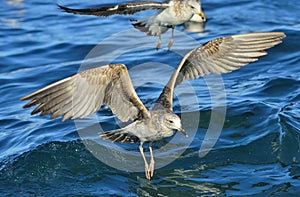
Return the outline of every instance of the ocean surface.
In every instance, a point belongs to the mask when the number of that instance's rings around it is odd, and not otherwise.
[[[202,33],[185,32],[184,26],[176,27],[174,46],[168,51],[166,47],[172,31],[163,34],[162,48],[156,52],[155,47],[158,38],[147,36],[132,27],[129,19],[139,19],[154,13],[148,11],[129,16],[114,16],[106,18],[68,14],[57,9],[56,3],[77,8],[113,3],[124,3],[124,0],[85,1],[81,0],[65,1],[45,1],[2,0],[0,7],[0,178],[0,196],[215,196],[300,196],[300,190],[300,4],[299,0],[243,0],[237,1],[203,0],[203,7],[208,20]],[[217,37],[235,34],[264,31],[281,31],[286,33],[283,43],[269,50],[267,55],[259,60],[231,73],[218,76],[214,75],[182,84],[175,92],[174,111],[182,117],[183,124],[190,136],[186,139],[179,133],[172,137],[154,144],[154,152],[157,163],[155,173],[151,181],[146,180],[143,170],[143,162],[138,151],[138,144],[120,145],[98,139],[96,133],[117,128],[123,125],[113,115],[108,107],[104,107],[96,114],[82,120],[70,120],[63,122],[58,118],[50,121],[49,116],[42,117],[29,115],[33,108],[23,109],[24,103],[20,98],[47,85],[88,68],[113,63],[126,63],[137,93],[148,108],[154,103],[164,85],[184,54],[195,47]],[[213,126],[222,124],[221,134],[215,131]],[[208,140],[211,146],[203,150],[203,143]],[[207,139],[210,133],[215,134],[215,138]],[[224,126],[221,121],[219,117],[224,117]],[[147,143],[144,147],[148,157]],[[217,109],[222,109],[219,115]]]

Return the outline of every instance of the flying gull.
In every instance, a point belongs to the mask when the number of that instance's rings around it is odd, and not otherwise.
[[[31,115],[39,113],[42,117],[47,114],[52,114],[50,119],[62,116],[62,122],[68,119],[83,118],[99,110],[102,104],[108,105],[116,116],[123,122],[132,121],[132,123],[123,128],[106,132],[99,133],[102,138],[116,142],[127,143],[140,142],[139,149],[144,161],[146,178],[149,179],[153,176],[154,170],[154,160],[152,148],[152,142],[168,137],[172,136],[176,130],[187,136],[187,132],[182,127],[181,120],[177,115],[173,113],[172,106],[173,95],[175,87],[184,81],[197,78],[212,73],[220,74],[223,73],[228,73],[252,62],[257,61],[259,57],[267,54],[264,50],[268,49],[280,43],[285,34],[280,32],[269,32],[265,33],[254,33],[237,35],[215,39],[210,41],[203,45],[192,50],[185,55],[170,78],[152,109],[147,109],[136,94],[127,69],[124,64],[111,64],[87,70],[47,86],[20,99],[23,100],[32,100],[23,107],[27,108],[38,105],[32,112]],[[144,155],[143,146],[144,142],[149,142],[149,148],[151,159],[149,165]]]
[[[206,17],[204,13],[198,0],[171,0],[167,2],[134,2],[126,3],[118,5],[106,6],[94,8],[80,9],[73,9],[58,5],[60,8],[66,12],[77,14],[88,15],[94,15],[98,16],[105,17],[116,14],[122,15],[133,14],[145,10],[159,10],[156,14],[148,18],[137,20],[132,21],[132,25],[139,30],[146,33],[148,35],[155,36],[159,37],[156,49],[159,49],[161,44],[161,34],[166,32],[170,28],[172,28],[172,35],[168,45],[169,50],[174,42],[174,27],[184,23],[192,18],[194,14],[199,15],[202,21],[204,22],[206,21]]]

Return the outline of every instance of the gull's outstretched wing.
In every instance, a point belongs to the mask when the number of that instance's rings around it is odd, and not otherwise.
[[[125,122],[126,121],[149,116],[149,112],[140,100],[136,93],[125,65],[121,64],[112,64],[100,67],[99,67],[82,72],[47,86],[20,99],[23,100],[32,100],[23,107],[28,108],[35,105],[39,105],[32,111],[32,115],[41,112],[40,115],[52,114],[51,118],[63,116],[62,120],[80,118],[82,118],[99,110],[102,104],[106,104],[109,105],[113,113],[116,114],[119,119]]]
[[[212,73],[220,74],[223,73],[227,73],[238,69],[241,67],[246,65],[251,62],[257,61],[258,57],[268,54],[264,50],[268,49],[282,42],[281,39],[285,37],[285,34],[281,32],[267,32],[263,33],[253,33],[237,35],[215,39],[208,42],[207,43],[192,50],[186,54],[177,67],[167,84],[164,88],[157,102],[154,107],[154,109],[163,107],[172,110],[172,104],[174,88],[183,81],[197,78]]]
[[[66,12],[73,13],[73,14],[92,15],[100,16],[105,17],[116,14],[123,15],[132,14],[145,10],[154,10],[161,9],[169,7],[169,3],[155,2],[132,2],[128,3],[117,5],[99,7],[95,8],[77,9],[73,9],[58,5],[58,7]]]

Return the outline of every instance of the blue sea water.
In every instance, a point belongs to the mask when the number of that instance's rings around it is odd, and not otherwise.
[[[1,196],[110,196],[260,196],[297,196],[300,192],[300,44],[300,2],[295,0],[269,0],[261,1],[257,0],[223,1],[219,0],[203,1],[203,7],[208,19],[204,32],[200,33],[184,32],[182,25],[176,28],[175,41],[171,51],[167,51],[167,43],[170,36],[170,31],[163,35],[163,43],[161,51],[154,50],[158,38],[148,37],[132,28],[128,20],[146,17],[150,12],[142,12],[132,16],[114,16],[107,18],[74,15],[62,12],[56,8],[56,3],[78,8],[111,3],[123,3],[123,0],[88,2],[82,0],[66,1],[42,1],[2,0],[0,8],[0,190]],[[174,111],[185,118],[184,124],[188,128],[197,123],[196,131],[188,147],[181,146],[181,141],[189,140],[184,138],[173,144],[173,149],[157,155],[157,160],[179,152],[184,152],[171,163],[156,170],[152,181],[146,180],[144,173],[117,169],[96,158],[86,146],[87,142],[78,133],[78,124],[72,120],[63,122],[59,118],[50,121],[49,117],[30,116],[31,109],[21,109],[25,102],[20,102],[20,98],[51,83],[77,73],[91,65],[84,62],[90,57],[98,57],[97,66],[112,62],[125,63],[128,68],[137,92],[148,108],[153,103],[184,53],[196,46],[217,37],[235,34],[262,31],[284,31],[287,36],[280,45],[268,50],[269,54],[258,61],[231,73],[222,75],[226,96],[226,110],[225,123],[220,136],[211,151],[205,157],[199,157],[199,149],[209,126],[212,112],[212,104],[207,81],[201,79],[193,81],[188,85],[196,92],[185,92],[183,87],[174,103]],[[117,127],[117,122],[107,107],[96,114],[103,130],[110,130]],[[125,147],[134,150],[138,147],[133,144]],[[154,149],[163,145],[164,141],[155,144]],[[107,149],[106,153],[108,157],[114,153]],[[135,156],[140,157],[137,149]]]

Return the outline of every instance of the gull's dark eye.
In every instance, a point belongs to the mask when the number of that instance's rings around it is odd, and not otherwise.
[[[175,123],[171,120],[168,120],[170,124],[171,123]]]
[[[190,8],[195,9],[195,7],[191,5],[190,4]]]

